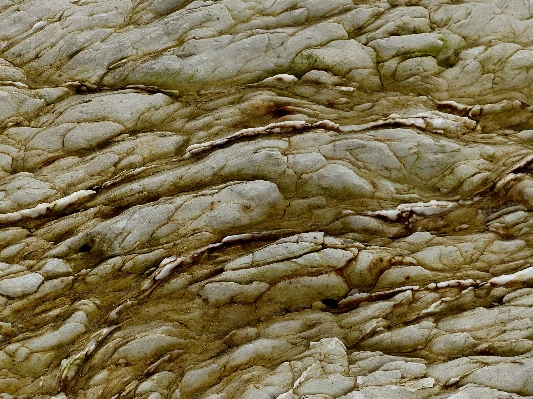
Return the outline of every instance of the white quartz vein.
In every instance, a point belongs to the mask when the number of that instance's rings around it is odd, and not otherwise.
[[[20,210],[15,212],[0,214],[0,223],[7,223],[17,221],[23,218],[37,218],[52,212],[60,211],[75,203],[85,200],[95,195],[97,193],[92,190],[79,190],[67,196],[51,202],[49,203],[42,203],[32,208]]]

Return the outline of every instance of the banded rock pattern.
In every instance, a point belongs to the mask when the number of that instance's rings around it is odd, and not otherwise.
[[[533,180],[532,67],[533,3],[528,1],[352,0],[186,1],[6,0],[0,6],[0,398],[286,399],[473,398],[533,398],[533,266]]]

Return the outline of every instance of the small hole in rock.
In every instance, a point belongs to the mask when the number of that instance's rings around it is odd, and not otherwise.
[[[330,308],[334,308],[334,309],[338,308],[338,301],[333,299],[327,298],[320,301],[325,305]]]
[[[80,252],[90,252],[92,248],[91,247],[91,246],[87,244],[83,244],[79,249]]]

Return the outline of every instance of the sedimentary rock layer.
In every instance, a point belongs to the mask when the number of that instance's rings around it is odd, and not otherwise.
[[[50,398],[239,399],[515,398],[533,397],[533,182],[532,3],[528,1],[350,1],[346,0],[198,1],[7,0],[0,4],[0,398]]]

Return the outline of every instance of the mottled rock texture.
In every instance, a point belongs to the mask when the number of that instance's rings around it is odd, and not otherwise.
[[[146,399],[484,399],[533,397],[533,45],[533,2],[525,0],[249,0],[192,1],[186,0],[0,0],[0,398],[75,399],[141,398]]]

